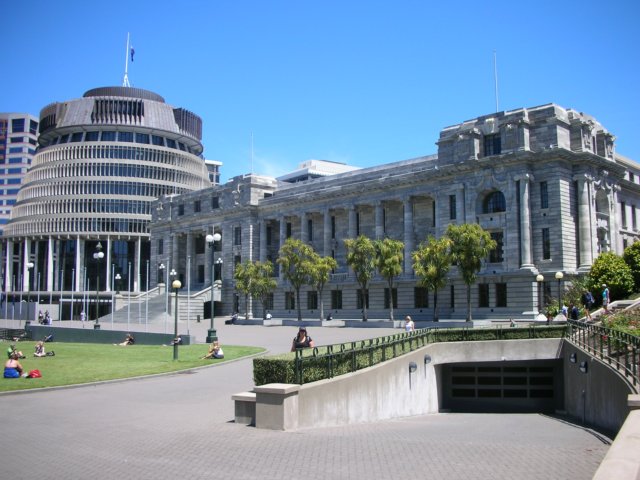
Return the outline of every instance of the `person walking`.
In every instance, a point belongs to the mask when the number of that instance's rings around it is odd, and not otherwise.
[[[605,311],[605,313],[609,313],[610,295],[609,289],[606,283],[601,286],[603,287],[602,298],[602,304]]]

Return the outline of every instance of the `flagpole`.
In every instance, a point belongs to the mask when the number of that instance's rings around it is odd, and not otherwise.
[[[130,87],[130,85],[128,77],[128,72],[129,50],[130,38],[130,34],[128,31],[127,38],[127,44],[125,54],[125,71],[123,81],[123,87]]]

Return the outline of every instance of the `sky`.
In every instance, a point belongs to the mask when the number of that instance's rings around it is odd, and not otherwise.
[[[123,84],[128,32],[135,51],[134,63],[129,63],[128,76],[131,86],[150,90],[163,96],[169,105],[188,109],[203,118],[204,158],[222,161],[222,182],[247,172],[276,176],[292,171],[306,159],[322,159],[366,167],[437,153],[436,141],[442,129],[485,114],[552,103],[592,115],[616,138],[616,151],[640,163],[640,138],[637,119],[640,109],[640,3],[636,0],[493,1],[331,0],[312,1],[262,0],[208,0],[14,1],[0,0],[3,69],[0,78],[0,111],[38,114],[48,103],[78,98],[92,88]]]

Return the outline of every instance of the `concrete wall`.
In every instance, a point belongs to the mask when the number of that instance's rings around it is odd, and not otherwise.
[[[31,333],[32,340],[40,340],[48,335],[54,334],[54,342],[72,342],[109,344],[118,343],[124,341],[126,334],[130,332],[123,330],[93,330],[93,326],[89,321],[87,327],[83,329],[73,328],[58,328],[54,325],[50,326],[30,325],[26,327]],[[170,344],[174,337],[173,334],[134,332],[136,344],[155,345]],[[187,335],[181,335],[184,345],[188,345],[192,343],[192,337]]]
[[[441,390],[440,365],[449,363],[547,359],[558,359],[562,339],[535,339],[479,342],[459,342],[432,344],[400,357],[364,370],[334,378],[304,385],[299,389],[298,412],[298,428],[328,426],[366,422],[438,412],[441,404]],[[413,361],[418,369],[410,375],[409,365]],[[431,363],[425,364],[425,355],[430,355]]]

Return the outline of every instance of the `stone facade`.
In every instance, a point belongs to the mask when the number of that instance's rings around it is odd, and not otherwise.
[[[500,244],[484,264],[472,292],[473,318],[536,317],[540,298],[557,294],[555,272],[563,272],[565,280],[588,271],[598,253],[611,250],[621,254],[624,246],[638,239],[636,207],[640,202],[640,165],[614,153],[614,137],[591,116],[552,104],[537,107],[491,114],[442,129],[438,142],[438,154],[291,184],[255,174],[236,177],[221,186],[159,199],[151,226],[151,258],[176,270],[184,282],[189,264],[192,290],[207,288],[214,276],[222,281],[221,313],[245,312],[244,300],[236,298],[233,285],[233,265],[243,260],[275,260],[286,237],[301,238],[322,255],[335,257],[339,265],[323,293],[324,310],[338,319],[361,317],[356,283],[345,262],[344,240],[363,234],[372,238],[390,237],[405,242],[404,272],[397,280],[397,317],[410,314],[416,319],[433,319],[433,291],[424,297],[411,266],[411,253],[430,235],[441,236],[449,224],[480,223]],[[466,286],[453,268],[447,286],[437,293],[440,318],[464,318],[466,311]],[[383,278],[375,278],[369,290],[369,318],[387,318],[389,296]],[[280,278],[270,309],[275,317],[297,315],[290,301],[291,288]],[[308,289],[301,296],[303,315],[312,318],[319,315],[315,294]],[[215,231],[222,235],[221,246],[213,253],[206,247],[205,236]],[[262,315],[262,307],[254,303],[247,308],[254,317]],[[222,268],[211,275],[212,262],[222,258]],[[544,282],[538,285],[536,275],[543,274]]]

